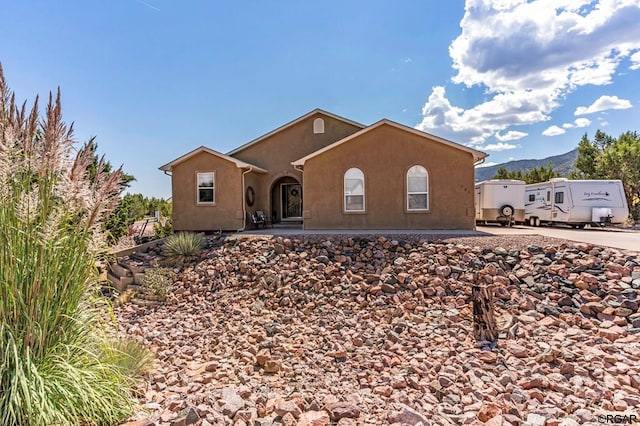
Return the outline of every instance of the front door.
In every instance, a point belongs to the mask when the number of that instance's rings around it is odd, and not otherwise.
[[[283,183],[281,186],[282,214],[282,221],[298,221],[302,220],[302,186],[297,183]]]

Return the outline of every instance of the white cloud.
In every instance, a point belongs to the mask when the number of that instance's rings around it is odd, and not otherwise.
[[[640,51],[638,51],[629,57],[632,63],[630,67],[631,70],[636,70],[640,69]]]
[[[465,109],[452,104],[447,97],[443,86],[435,86],[423,108],[423,119],[416,127],[422,130],[440,134],[468,144],[480,144],[490,137],[514,125],[527,125],[549,120],[551,114],[563,102],[567,95],[586,85],[603,85],[610,84],[622,60],[628,58],[640,68],[640,24],[640,3],[636,0],[467,0],[461,26],[462,32],[451,44],[449,50],[456,73],[452,79],[453,83],[470,87],[477,86],[485,92],[488,100]]]
[[[487,163],[483,163],[477,166],[476,167],[476,168],[480,168],[493,166],[498,164],[500,163],[494,162],[485,162]]]
[[[500,142],[500,143],[491,144],[481,147],[477,148],[486,151],[502,151],[517,148],[517,145],[516,145],[505,143]]]
[[[503,142],[521,139],[522,138],[528,135],[528,133],[516,131],[509,131],[504,134],[500,134],[498,131],[495,135],[495,136],[499,141]]]
[[[587,127],[591,124],[591,120],[590,120],[586,118],[578,118],[572,123],[564,123],[561,127],[565,129],[574,128],[580,128]]]
[[[579,118],[575,120],[575,127],[582,128],[587,127],[591,124],[591,120],[590,120],[586,118]]]
[[[542,135],[547,136],[555,136],[560,135],[566,133],[566,130],[558,126],[554,125],[553,125],[545,129],[542,133]]]
[[[412,59],[411,58],[407,58],[402,62],[407,63],[411,63],[412,61]]]
[[[428,101],[423,108],[423,121],[416,127],[421,130],[426,131],[437,129],[446,135],[453,135],[454,139],[473,144],[479,144],[489,137],[511,125],[530,124],[550,119],[536,107],[553,101],[544,96],[544,94],[531,92],[527,93],[496,94],[491,100],[467,110],[453,106],[447,98],[444,87],[436,85],[433,89]]]
[[[627,109],[633,107],[630,101],[625,99],[621,99],[616,96],[608,96],[604,95],[597,99],[593,104],[588,107],[580,106],[575,110],[574,115],[581,115],[590,114],[602,111],[613,109]]]

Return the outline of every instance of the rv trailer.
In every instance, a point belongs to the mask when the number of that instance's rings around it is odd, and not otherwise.
[[[623,186],[621,180],[571,180],[564,178],[555,178],[545,182],[526,185],[525,216],[527,223],[532,226],[539,226],[543,224],[563,224],[578,228],[593,224],[602,225],[622,223],[627,220],[629,213]]]
[[[504,226],[509,226],[515,223],[524,223],[525,217],[524,195],[525,191],[525,182],[518,180],[487,180],[475,184],[475,203],[476,223],[498,223]]]

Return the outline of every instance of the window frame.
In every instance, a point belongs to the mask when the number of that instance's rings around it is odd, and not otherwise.
[[[366,178],[365,174],[361,168],[355,167],[351,167],[345,171],[343,175],[343,188],[342,195],[343,213],[350,214],[362,214],[366,213]],[[348,173],[353,170],[357,170],[361,174],[362,184],[362,209],[360,210],[347,209],[347,197],[356,196],[360,196],[351,194],[347,195],[347,190],[346,186],[347,174]]]
[[[207,171],[205,172],[196,172],[196,183],[195,187],[196,193],[196,205],[205,206],[211,206],[216,204],[216,171]],[[213,187],[200,187],[200,175],[212,175],[213,179],[212,178]],[[212,192],[212,201],[200,201],[200,189],[206,190],[204,189],[210,189]]]
[[[414,164],[407,169],[405,173],[405,186],[406,184],[405,193],[405,208],[406,212],[413,213],[424,213],[430,211],[429,173],[427,168],[420,164]],[[426,191],[410,191],[409,184],[409,175],[410,171],[418,166],[426,172],[425,180],[426,178]],[[426,195],[426,208],[411,208],[409,204],[410,195],[422,195],[422,194]]]
[[[557,204],[564,204],[564,191],[556,191],[554,195],[554,203]]]

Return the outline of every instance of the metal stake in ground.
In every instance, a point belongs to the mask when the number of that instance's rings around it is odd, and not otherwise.
[[[473,285],[472,290],[473,316],[474,337],[479,341],[483,340],[489,342],[496,343],[498,335],[493,306],[493,288],[490,286]]]

